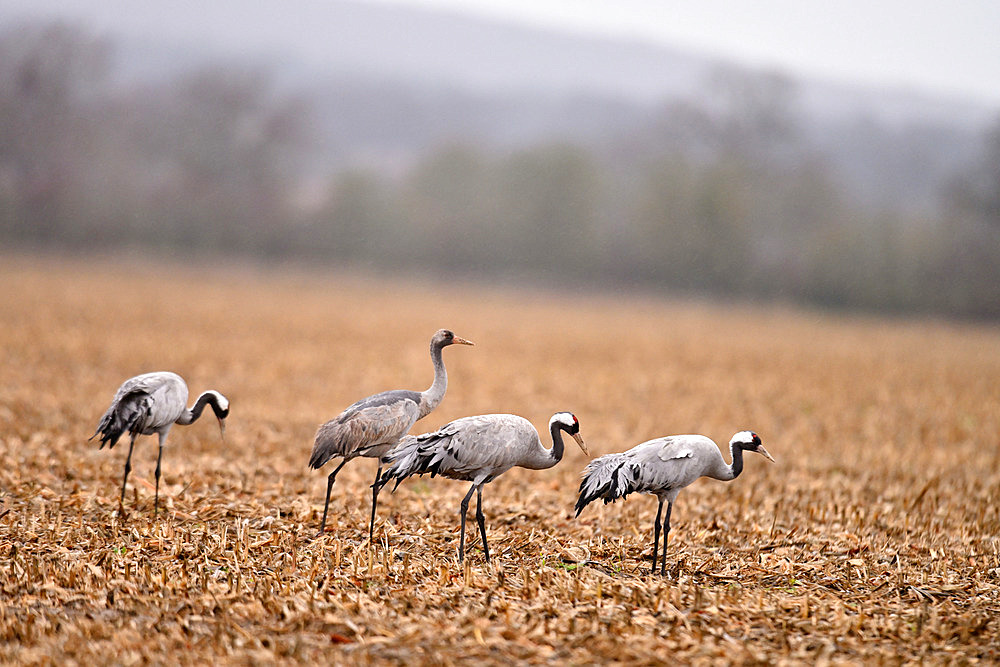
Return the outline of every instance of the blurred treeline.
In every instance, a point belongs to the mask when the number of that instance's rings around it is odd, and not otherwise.
[[[401,160],[324,159],[316,152],[339,150],[317,123],[316,105],[307,93],[282,92],[264,71],[250,67],[207,67],[158,81],[122,85],[114,79],[112,45],[70,26],[56,23],[0,31],[0,238],[8,245],[96,250],[132,247],[314,260],[400,271],[600,285],[627,284],[674,291],[786,299],[826,305],[1000,318],[1000,121],[983,133],[979,154],[920,192],[930,206],[872,205],[843,182],[829,156],[804,138],[803,120],[796,110],[794,85],[784,78],[719,69],[706,85],[704,103],[666,102],[629,130],[597,140],[539,139],[500,147],[470,135],[432,142]],[[870,174],[871,190],[893,174]]]

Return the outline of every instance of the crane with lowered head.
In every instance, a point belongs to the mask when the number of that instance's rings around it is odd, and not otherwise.
[[[136,436],[157,434],[159,438],[159,450],[155,472],[156,486],[154,505],[154,518],[158,510],[158,493],[163,449],[168,433],[174,424],[188,425],[200,418],[206,404],[211,407],[217,419],[223,438],[225,431],[225,420],[229,413],[229,400],[218,391],[210,390],[202,393],[191,408],[187,408],[188,388],[183,379],[175,373],[163,371],[143,374],[126,380],[118,389],[109,407],[101,419],[92,439],[100,434],[100,450],[107,444],[112,449],[123,434],[129,432],[130,444],[126,460],[119,505],[120,511],[123,504],[127,480],[132,467],[131,460]]]

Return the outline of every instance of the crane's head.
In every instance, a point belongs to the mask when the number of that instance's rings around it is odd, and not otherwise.
[[[225,433],[225,419],[229,416],[230,405],[228,399],[221,393],[211,390],[205,393],[211,396],[209,403],[218,421],[222,438],[224,439]]]
[[[455,335],[452,331],[445,329],[441,329],[436,332],[432,338],[431,345],[438,347],[442,347],[454,344],[469,345],[474,345],[473,342]]]
[[[762,444],[760,437],[754,431],[741,431],[733,436],[729,444],[739,446],[742,450],[747,451],[755,452],[761,455],[774,464],[775,460],[767,451]]]
[[[550,418],[549,427],[551,432],[555,427],[563,430],[572,436],[583,452],[589,456],[589,451],[582,437],[579,433],[580,429],[579,422],[576,416],[568,412],[557,412]]]

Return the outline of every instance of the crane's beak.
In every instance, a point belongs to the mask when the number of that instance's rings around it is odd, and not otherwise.
[[[571,435],[575,440],[583,452],[589,456],[590,454],[589,450],[586,445],[582,437],[579,433],[575,433]]]
[[[458,344],[474,346],[476,344],[469,340],[462,338],[458,336],[454,336],[452,340],[453,344]]]
[[[220,429],[220,433],[223,440],[225,439],[225,433],[226,427],[224,418],[218,418],[218,421]]]
[[[767,451],[763,446],[758,446],[756,451],[763,456],[772,463],[776,463],[774,459]]]

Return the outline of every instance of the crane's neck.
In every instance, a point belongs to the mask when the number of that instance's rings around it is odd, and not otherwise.
[[[439,405],[445,394],[448,382],[447,373],[442,356],[442,348],[439,344],[431,343],[430,352],[434,368],[434,379],[432,385],[425,391],[421,393],[420,412],[418,419],[427,415]]]
[[[175,423],[183,425],[190,424],[199,419],[206,405],[210,405],[217,418],[222,419],[228,414],[228,408],[223,407],[224,400],[218,392],[212,391],[207,391],[202,394],[191,408],[182,413]]]
[[[723,462],[720,455],[720,464],[717,468],[716,473],[711,475],[714,478],[725,481],[733,480],[740,475],[743,469],[743,450],[736,442],[730,443],[732,463],[728,465]]]
[[[550,431],[553,444],[550,449],[545,449],[539,440],[535,455],[527,465],[522,465],[521,467],[538,470],[550,468],[556,465],[562,458],[564,454],[564,444],[561,425],[553,422],[550,426]]]

